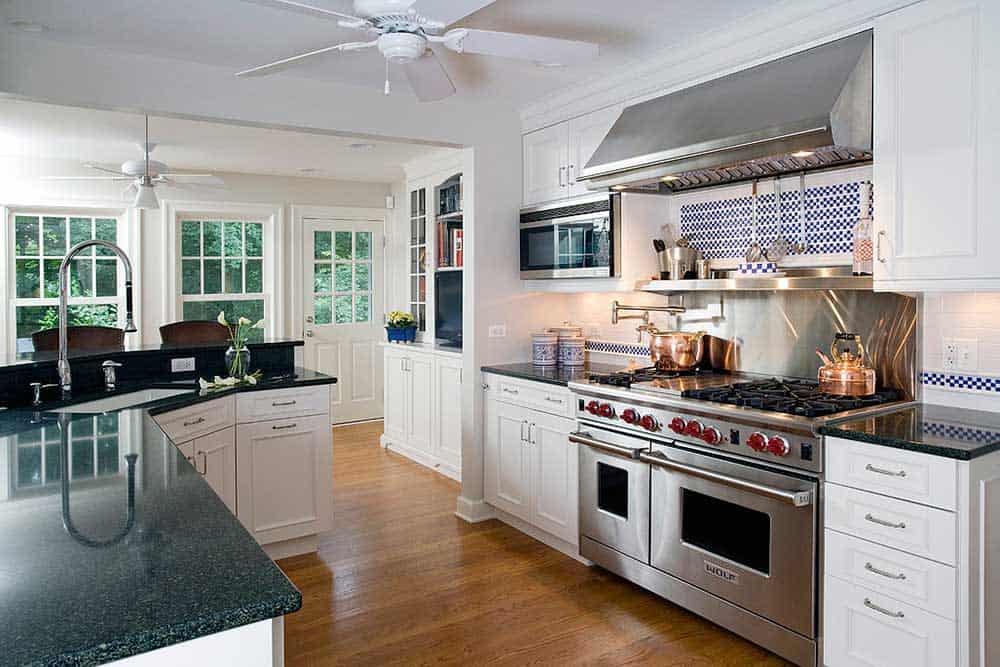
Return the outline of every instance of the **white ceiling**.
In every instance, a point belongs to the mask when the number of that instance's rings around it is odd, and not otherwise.
[[[510,31],[598,42],[602,53],[596,62],[546,70],[527,62],[453,53],[439,48],[439,55],[460,91],[457,99],[500,99],[518,109],[557,89],[614,71],[654,53],[777,4],[780,0],[498,0],[458,22],[461,26]],[[179,59],[220,66],[236,71],[298,53],[362,37],[362,33],[338,27],[335,22],[240,0],[172,0],[168,2],[137,2],[133,0],[0,0],[0,32],[14,30],[8,23],[16,19],[35,21],[49,28],[36,37],[121,52]],[[375,50],[323,55],[305,66],[273,76],[301,77],[381,88],[385,63]],[[314,4],[351,13],[351,0],[311,0]],[[397,94],[408,94],[405,80],[398,71],[392,76]],[[416,8],[448,5],[456,0],[417,0]]]
[[[263,174],[378,182],[392,182],[403,177],[402,165],[414,159],[443,152],[449,149],[418,145],[171,118],[150,117],[150,142],[158,144],[151,156],[179,171],[209,171]],[[126,160],[140,159],[144,128],[143,116],[137,114],[76,108],[0,98],[0,155],[27,156],[34,158],[99,163],[114,167]],[[366,144],[370,147],[352,148],[350,144]]]

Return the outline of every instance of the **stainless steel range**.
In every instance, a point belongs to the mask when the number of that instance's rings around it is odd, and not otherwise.
[[[674,376],[646,370],[592,377],[586,382],[569,383],[577,398],[578,431],[569,440],[579,445],[580,555],[799,664],[817,664],[820,500],[823,441],[815,430],[821,424],[902,406],[899,393],[888,391],[861,400],[819,393],[815,382],[715,373]]]

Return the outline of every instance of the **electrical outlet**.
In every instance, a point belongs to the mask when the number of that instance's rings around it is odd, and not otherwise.
[[[942,367],[946,370],[955,370],[958,366],[958,344],[956,339],[946,338],[942,340]]]
[[[498,325],[493,325],[489,326],[488,335],[491,338],[501,338],[506,337],[506,328],[505,324],[500,324]]]
[[[191,357],[186,358],[171,358],[171,373],[191,372],[195,371],[195,358]]]
[[[978,370],[978,340],[974,339],[956,339],[957,351],[957,369],[965,371],[974,371]]]

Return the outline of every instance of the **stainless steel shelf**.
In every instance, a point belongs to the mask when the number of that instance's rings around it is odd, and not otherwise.
[[[726,277],[700,280],[659,280],[637,281],[636,290],[666,294],[692,292],[727,291],[821,290],[873,290],[873,280],[871,276],[854,276],[840,267],[832,268],[789,270],[785,276],[777,277],[738,277],[737,272],[728,272]]]

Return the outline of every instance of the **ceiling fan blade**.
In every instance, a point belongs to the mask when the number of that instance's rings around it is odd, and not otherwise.
[[[447,48],[462,53],[469,53],[528,60],[543,63],[571,64],[595,58],[599,52],[599,46],[593,43],[514,33],[460,28],[448,32],[443,37],[442,41]]]
[[[133,177],[121,175],[117,176],[47,176],[41,177],[41,180],[49,180],[53,181],[58,180],[83,180],[112,181],[128,181],[133,180]]]
[[[363,20],[353,15],[332,10],[296,0],[243,0],[246,2],[281,10],[290,11],[316,17],[336,20],[345,19],[353,21]]]
[[[213,174],[166,173],[162,173],[153,181],[160,181],[170,183],[191,183],[203,185],[220,185],[224,184],[224,180]]]
[[[122,174],[120,169],[114,169],[105,167],[95,163],[87,162],[82,165],[87,168],[107,173],[116,175],[121,176]]]
[[[433,51],[428,50],[424,56],[402,66],[405,72],[411,87],[419,100],[423,102],[437,101],[453,95],[456,91],[454,84]]]
[[[268,75],[286,68],[303,60],[331,52],[340,51],[352,51],[374,46],[378,43],[374,41],[370,42],[352,42],[339,44],[290,57],[246,70],[237,73],[236,76],[242,77]]]
[[[471,14],[493,3],[496,0],[418,0],[417,4],[420,14],[434,20],[439,21],[445,25],[450,25]]]

